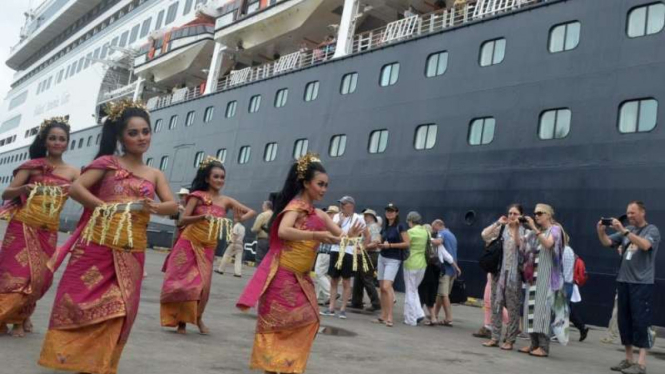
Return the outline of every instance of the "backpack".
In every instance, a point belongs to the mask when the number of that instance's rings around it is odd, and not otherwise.
[[[573,275],[574,283],[581,287],[587,282],[588,278],[588,274],[586,270],[585,262],[580,257],[576,255],[574,265],[574,271]]]
[[[502,225],[499,236],[488,244],[483,252],[480,257],[478,262],[480,266],[485,273],[497,274],[501,269],[503,257],[503,233],[506,225]]]
[[[426,247],[425,254],[427,264],[430,265],[440,268],[441,267],[441,263],[438,254],[438,248],[432,245],[431,240],[432,239],[428,236],[426,243]]]

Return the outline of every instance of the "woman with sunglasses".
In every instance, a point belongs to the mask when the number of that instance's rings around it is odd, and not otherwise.
[[[502,319],[502,309],[507,308],[509,319],[506,328],[502,350],[512,350],[517,337],[520,317],[520,310],[522,295],[522,282],[519,261],[522,238],[528,232],[520,223],[519,219],[523,214],[523,207],[519,204],[513,204],[508,207],[507,216],[501,216],[496,222],[484,229],[481,236],[486,243],[490,243],[501,235],[503,239],[503,254],[501,270],[498,274],[493,274],[491,278],[491,326],[491,339],[482,344],[486,347],[499,347],[503,324]]]
[[[524,270],[524,278],[527,285],[527,292],[524,304],[524,322],[523,331],[529,333],[531,340],[531,345],[520,349],[520,353],[527,353],[536,357],[547,357],[549,353],[550,334],[553,326],[565,326],[565,322],[557,322],[565,318],[565,300],[557,303],[562,296],[563,284],[562,261],[562,254],[567,242],[567,236],[564,230],[554,219],[554,211],[552,207],[546,204],[537,204],[534,212],[535,218],[526,217],[526,225],[531,231],[524,236],[523,242],[526,259]],[[560,342],[564,345],[567,341],[557,334]],[[552,315],[556,317],[553,325],[552,321]]]

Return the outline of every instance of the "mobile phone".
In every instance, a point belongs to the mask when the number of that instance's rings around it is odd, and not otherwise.
[[[528,222],[526,218],[527,217],[521,216],[518,219],[519,223],[524,224],[526,224]]]
[[[612,224],[613,218],[601,218],[601,222],[603,226],[611,226]]]

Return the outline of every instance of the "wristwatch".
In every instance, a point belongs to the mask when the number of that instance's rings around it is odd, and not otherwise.
[[[630,230],[626,230],[622,232],[622,235],[625,237],[631,233]]]

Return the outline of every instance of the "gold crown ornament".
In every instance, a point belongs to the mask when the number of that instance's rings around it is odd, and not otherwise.
[[[105,111],[107,115],[110,120],[115,121],[122,117],[124,111],[131,108],[140,109],[148,113],[146,105],[140,101],[134,101],[125,97],[124,99],[115,102],[111,102],[107,103],[105,107]]]
[[[60,123],[64,125],[67,129],[68,132],[70,130],[69,117],[70,116],[65,116],[63,117],[55,117],[49,118],[44,120],[40,126],[39,132],[39,136],[41,137],[45,136],[45,130],[51,125],[54,123]]]
[[[199,169],[204,169],[213,163],[218,163],[223,165],[223,162],[219,159],[212,156],[206,156],[206,158],[202,161],[201,161],[199,165]]]
[[[302,156],[296,161],[297,165],[297,174],[298,180],[304,180],[306,175],[307,170],[312,163],[321,163],[321,161],[318,154],[308,152],[303,156]]]

